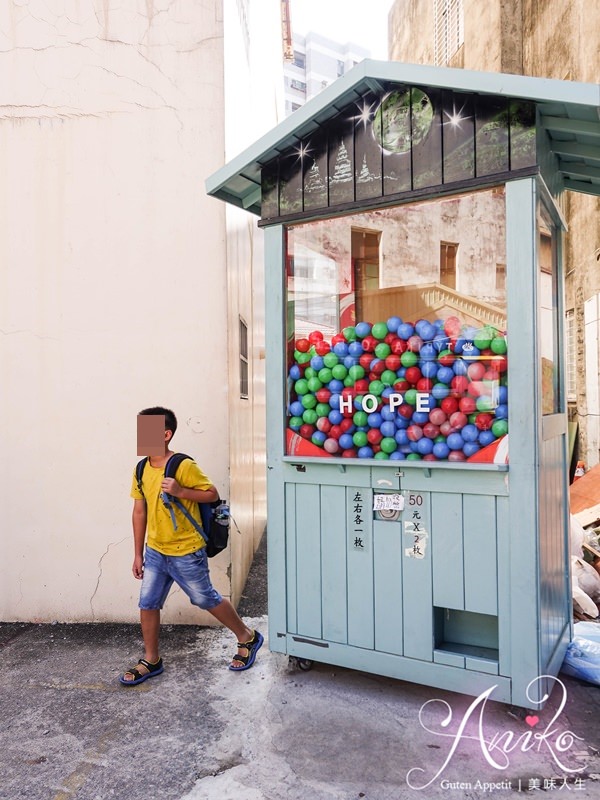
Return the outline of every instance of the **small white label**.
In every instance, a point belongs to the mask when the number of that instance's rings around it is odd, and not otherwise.
[[[401,494],[393,493],[374,493],[373,500],[373,511],[380,511],[390,510],[394,511],[403,511],[405,502],[404,498]]]

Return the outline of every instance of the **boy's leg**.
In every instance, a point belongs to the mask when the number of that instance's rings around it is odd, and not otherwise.
[[[140,617],[142,634],[145,650],[145,659],[151,663],[156,663],[159,658],[159,640],[160,618],[160,609],[140,609]]]
[[[207,610],[222,624],[231,630],[237,638],[237,642],[246,642],[252,639],[253,631],[246,626],[237,613],[229,600],[223,599],[220,604]],[[244,651],[239,654],[247,655],[246,649],[241,649]]]

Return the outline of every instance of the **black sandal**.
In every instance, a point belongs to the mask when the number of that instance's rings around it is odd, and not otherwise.
[[[238,647],[248,649],[248,656],[243,656],[236,654],[232,659],[232,661],[238,661],[242,663],[242,666],[237,666],[229,665],[229,669],[233,671],[241,671],[249,669],[254,663],[256,658],[257,652],[264,642],[264,638],[261,633],[254,629],[253,637],[250,641],[242,643],[238,642]]]
[[[136,685],[151,677],[161,674],[164,670],[162,659],[161,657],[154,664],[144,659],[140,659],[135,667],[127,670],[119,679],[122,684],[128,686]],[[142,673],[136,668],[140,665],[142,665],[149,671],[146,673]],[[126,674],[130,674],[134,675],[134,680],[126,680],[124,676]]]

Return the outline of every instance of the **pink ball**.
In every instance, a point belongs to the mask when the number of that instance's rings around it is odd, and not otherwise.
[[[423,427],[423,432],[424,436],[430,439],[434,439],[440,434],[440,430],[439,426],[432,423],[433,422],[427,422]]]
[[[442,425],[446,421],[447,417],[446,413],[440,408],[436,407],[430,411],[429,415],[429,419],[432,424],[438,426]]]
[[[473,363],[469,365],[467,369],[467,373],[471,381],[481,381],[486,371],[486,367],[483,363],[478,361]]]
[[[337,453],[339,449],[339,444],[337,440],[333,438],[329,438],[325,440],[323,447],[326,451],[331,454]]]
[[[416,441],[420,440],[423,436],[423,429],[418,425],[410,425],[407,429],[406,434],[409,440],[417,442]]]
[[[450,423],[452,427],[453,431],[458,431],[466,425],[468,421],[467,416],[463,412],[457,411],[452,414],[449,419]]]
[[[462,450],[454,450],[449,453],[448,457],[448,461],[453,462],[462,462],[466,461],[466,456]]]
[[[327,417],[322,417],[317,420],[316,424],[317,430],[327,433],[331,430],[332,425]]]
[[[445,436],[447,437],[454,430],[450,421],[448,420],[447,420],[441,424],[440,427],[440,433]]]

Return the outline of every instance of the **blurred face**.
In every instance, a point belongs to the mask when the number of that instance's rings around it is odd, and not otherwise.
[[[165,443],[170,436],[165,430],[165,415],[137,415],[137,456],[163,456],[165,453]]]

